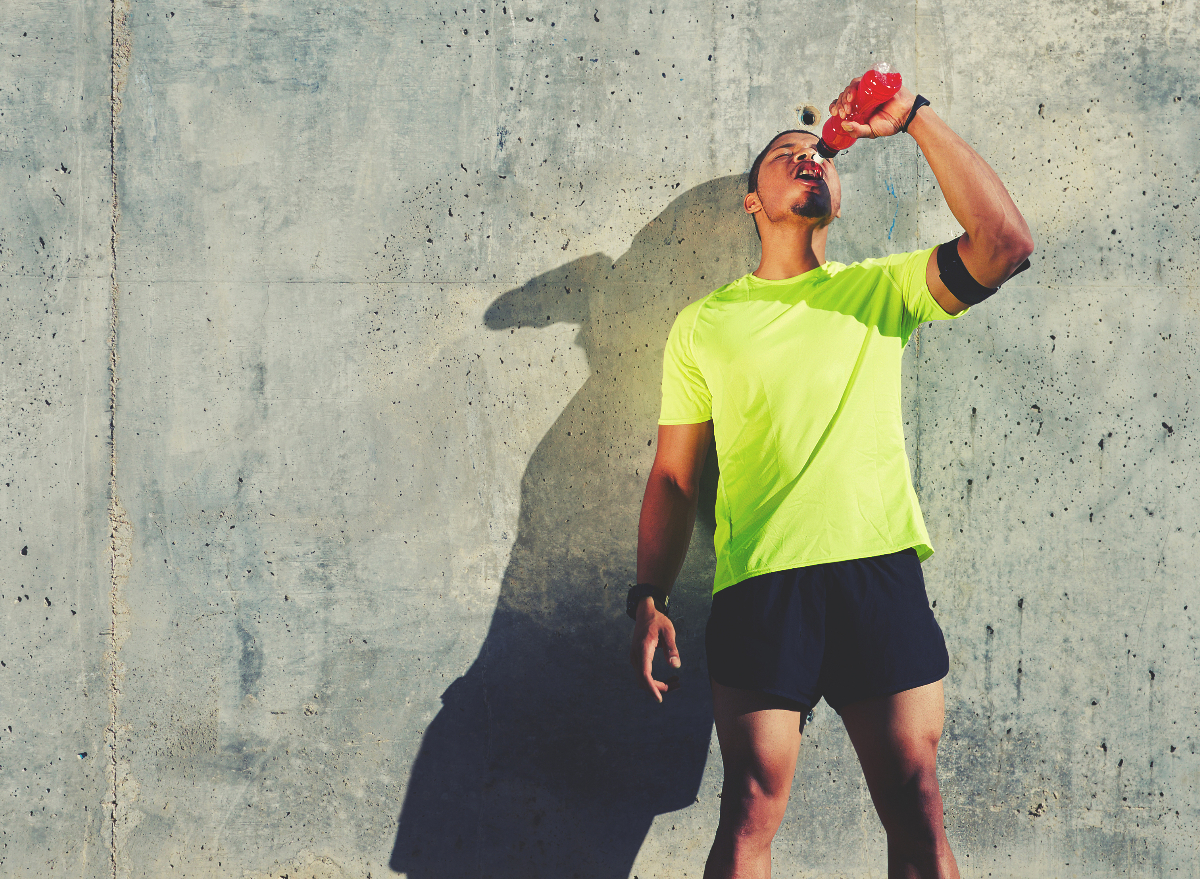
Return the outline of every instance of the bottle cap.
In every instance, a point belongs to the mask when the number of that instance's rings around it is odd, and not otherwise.
[[[827,145],[823,139],[819,139],[814,148],[816,152],[821,159],[833,159],[840,151],[832,148]]]

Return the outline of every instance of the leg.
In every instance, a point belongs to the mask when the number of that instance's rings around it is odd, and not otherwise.
[[[959,872],[944,831],[942,802],[936,772],[937,747],[943,729],[944,703],[941,681],[889,696],[845,706],[841,711],[845,726],[858,755],[875,806],[888,836],[888,879],[958,879]]]
[[[783,818],[797,761],[806,709],[798,703],[775,696],[722,686],[714,681],[712,685],[715,721],[724,767],[724,775],[719,825],[704,873],[704,879],[769,879],[771,865],[771,842]]]

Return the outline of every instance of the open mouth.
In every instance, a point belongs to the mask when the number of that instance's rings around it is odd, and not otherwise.
[[[798,164],[796,175],[796,179],[805,180],[811,182],[823,181],[824,177],[823,171],[819,164],[807,161],[803,161]]]

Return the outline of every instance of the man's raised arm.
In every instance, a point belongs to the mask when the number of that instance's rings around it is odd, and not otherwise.
[[[865,125],[849,123],[848,131],[861,137],[892,136],[908,120],[907,132],[913,136],[934,173],[949,208],[965,231],[958,244],[958,254],[971,279],[982,288],[996,288],[1012,276],[1032,252],[1034,245],[1028,226],[995,171],[926,104],[910,117],[915,96],[903,87],[893,99],[881,106]],[[960,300],[943,282],[936,251],[927,267],[927,281],[931,293],[945,311],[955,315],[972,303]],[[849,112],[857,84],[856,79],[831,106],[831,112],[845,117]]]
[[[639,584],[650,584],[668,593],[683,564],[695,520],[700,477],[712,438],[712,425],[710,421],[705,423],[659,426],[655,460],[648,479],[641,509],[638,532],[637,577]],[[641,685],[660,701],[670,685],[653,679],[652,666],[654,651],[661,643],[672,666],[678,668],[680,664],[673,626],[667,616],[657,612],[652,598],[648,597],[639,602],[630,653],[630,662],[639,672]]]

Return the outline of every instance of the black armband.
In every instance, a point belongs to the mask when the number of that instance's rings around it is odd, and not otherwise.
[[[1000,287],[989,288],[982,285],[970,274],[962,260],[958,250],[961,236],[940,246],[937,251],[937,260],[940,277],[949,291],[960,301],[970,306],[976,305],[995,293]],[[1029,268],[1030,264],[1027,258],[1009,277],[1010,278]]]

